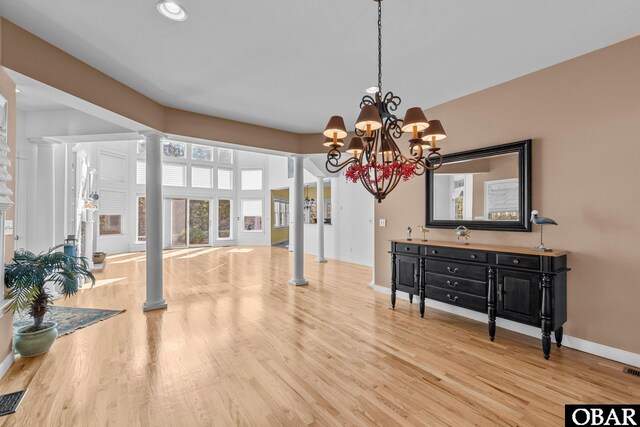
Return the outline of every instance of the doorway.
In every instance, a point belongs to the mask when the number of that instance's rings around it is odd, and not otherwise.
[[[211,243],[211,201],[204,199],[170,198],[170,223],[171,237],[170,244],[172,248],[180,248],[209,246]]]

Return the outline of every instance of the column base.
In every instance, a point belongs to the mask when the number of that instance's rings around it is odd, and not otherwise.
[[[291,278],[288,283],[291,285],[296,286],[300,286],[307,285],[310,283],[305,279],[297,279]]]
[[[316,258],[315,261],[319,263],[327,263],[327,259],[323,258]]]
[[[151,302],[145,302],[142,307],[142,308],[144,312],[156,310],[161,309],[165,309],[167,308],[167,304],[165,299],[161,299],[163,300],[155,302],[149,303]]]

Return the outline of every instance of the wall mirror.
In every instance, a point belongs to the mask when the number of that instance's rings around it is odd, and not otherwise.
[[[531,139],[518,142],[445,155],[442,166],[438,169],[426,172],[426,226],[434,228],[455,228],[462,225],[470,229],[504,231],[532,231],[529,216],[531,209]]]

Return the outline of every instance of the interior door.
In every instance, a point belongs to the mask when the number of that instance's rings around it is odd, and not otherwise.
[[[190,199],[188,202],[188,230],[189,246],[206,246],[210,245],[211,236],[210,235],[210,200],[198,200]]]
[[[538,274],[498,269],[497,274],[497,316],[500,317],[530,324],[536,326],[540,326],[541,322],[540,314],[541,304],[540,279]]]

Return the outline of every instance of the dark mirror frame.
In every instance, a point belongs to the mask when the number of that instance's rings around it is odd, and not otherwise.
[[[427,171],[426,176],[426,226],[432,228],[454,229],[461,225],[473,230],[508,231],[529,232],[533,229],[529,218],[532,203],[531,176],[532,139],[517,142],[444,155],[443,164],[481,158],[510,153],[517,153],[519,165],[519,193],[520,199],[519,203],[520,209],[519,221],[477,221],[435,220],[433,216],[433,171]]]

